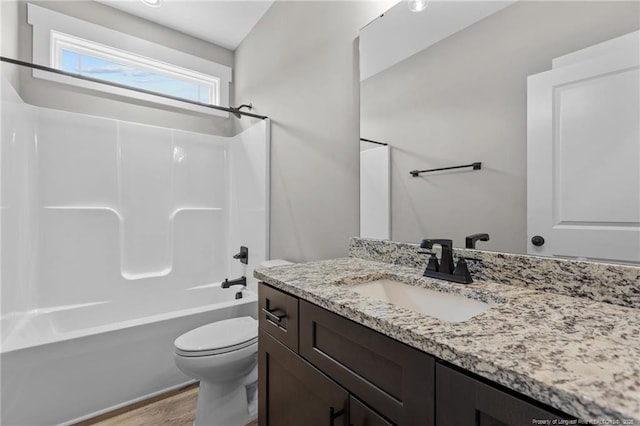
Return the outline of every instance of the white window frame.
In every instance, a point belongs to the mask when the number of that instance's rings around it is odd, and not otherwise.
[[[144,66],[149,69],[165,74],[179,75],[186,79],[214,83],[217,87],[216,99],[212,98],[220,106],[229,107],[229,84],[231,80],[231,68],[199,57],[72,17],[29,3],[28,8],[28,21],[33,27],[33,63],[60,69],[59,51],[65,46],[74,46],[69,50],[78,51],[84,48],[89,55],[135,67]],[[115,87],[39,70],[33,70],[34,77],[110,93],[193,111],[224,117],[229,117],[228,112],[218,110],[123,88]],[[111,46],[126,46],[126,51]],[[148,56],[149,52],[153,52],[153,59]]]
[[[182,81],[187,81],[208,87],[212,105],[219,105],[220,100],[219,91],[220,79],[180,67],[137,55],[133,55],[129,52],[76,37],[56,31],[51,31],[52,68],[62,69],[62,51],[66,50],[120,64],[136,69],[141,69],[170,77]]]

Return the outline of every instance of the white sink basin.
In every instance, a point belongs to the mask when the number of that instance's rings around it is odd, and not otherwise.
[[[445,293],[406,284],[398,281],[387,279],[382,279],[352,286],[349,289],[363,295],[399,306],[449,322],[460,322],[465,321],[488,310],[494,305],[456,294]]]

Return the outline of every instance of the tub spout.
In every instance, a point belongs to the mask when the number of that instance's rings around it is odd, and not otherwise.
[[[241,285],[246,287],[247,284],[245,275],[240,278],[232,280],[226,279],[225,280],[220,287],[224,288],[228,288],[235,285]]]

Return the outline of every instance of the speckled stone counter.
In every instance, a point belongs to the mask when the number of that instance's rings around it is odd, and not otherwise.
[[[352,257],[255,270],[255,277],[269,284],[442,359],[586,421],[599,421],[591,424],[640,424],[640,310],[582,297],[573,297],[520,285],[507,285],[490,281],[476,281],[470,286],[422,277],[423,267],[407,266]],[[349,289],[351,285],[382,278],[393,279],[422,287],[459,294],[496,304],[486,312],[463,322],[449,323],[403,308],[362,296]]]
[[[581,297],[640,309],[640,267],[620,264],[612,264],[495,252],[454,248],[454,258],[463,257],[468,259],[469,269],[474,279],[524,287],[575,297]],[[423,268],[426,263],[426,258],[420,251],[418,244],[358,238],[351,238],[349,245],[349,256],[399,265]]]

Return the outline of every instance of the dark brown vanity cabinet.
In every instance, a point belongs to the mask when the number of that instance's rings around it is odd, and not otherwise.
[[[352,396],[350,398],[350,426],[393,426],[393,424],[389,422],[373,410],[369,408],[356,398]]]
[[[259,422],[260,426],[306,426],[323,425],[376,426],[398,425],[415,426],[434,426],[434,358],[356,323],[261,283],[259,290]]]
[[[526,426],[537,424],[534,420],[553,420],[563,419],[568,420],[573,418],[563,414],[544,409],[512,394],[482,382],[450,367],[437,363],[436,368],[436,425],[441,426],[458,426],[462,425],[477,426]]]
[[[261,329],[259,336],[259,426],[309,425],[325,425],[347,426],[349,396],[348,392],[269,335]]]
[[[434,421],[434,361],[433,357],[356,323],[302,300],[299,303],[299,354],[346,388],[360,400],[376,410],[392,424],[411,426],[415,425],[432,426]]]
[[[511,391],[504,390],[450,367],[431,356],[329,311],[261,283],[259,287],[259,426],[266,426],[480,426],[516,426],[531,425],[533,419],[565,419],[570,418],[519,397]]]
[[[259,317],[259,324],[260,328],[266,331],[286,346],[295,352],[298,352],[298,299],[281,291],[263,284],[259,286],[259,299],[258,303]]]

